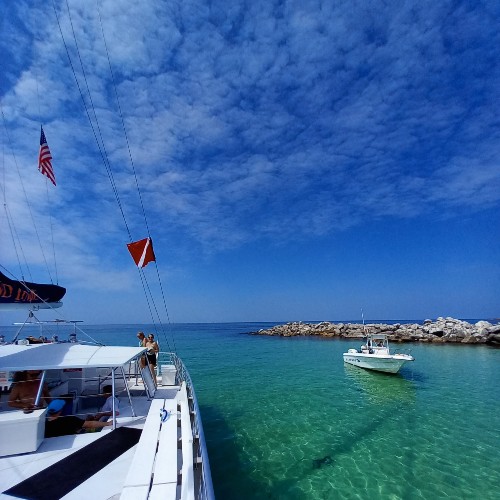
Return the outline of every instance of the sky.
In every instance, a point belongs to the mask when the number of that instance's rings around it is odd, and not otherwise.
[[[0,48],[1,162],[0,269],[9,276],[39,282],[57,282],[68,289],[62,309],[36,313],[42,319],[64,318],[89,323],[149,323],[152,319],[141,276],[128,253],[126,243],[152,235],[157,260],[142,271],[154,300],[153,315],[172,322],[291,321],[353,320],[370,319],[500,318],[500,297],[500,3],[476,1],[364,1],[182,0],[135,2],[120,0],[20,0],[0,3]],[[41,123],[52,154],[56,188],[37,169]],[[24,319],[24,311],[0,312],[0,325]]]

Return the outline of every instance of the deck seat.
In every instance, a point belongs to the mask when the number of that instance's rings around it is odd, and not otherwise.
[[[151,404],[141,437],[136,447],[134,456],[124,483],[121,499],[126,500],[130,499],[137,500],[157,497],[161,493],[163,498],[176,498],[177,482],[177,403],[175,399],[154,399]],[[164,408],[171,414],[165,422],[161,422],[160,413]]]
[[[169,417],[166,421],[162,423],[160,433],[158,450],[154,466],[153,487],[153,491],[156,485],[161,485],[171,483],[177,484],[178,477],[177,456],[178,430],[177,407],[177,401],[175,400],[165,400],[165,404],[164,409],[169,412]]]

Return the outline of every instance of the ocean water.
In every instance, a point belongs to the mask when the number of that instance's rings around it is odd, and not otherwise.
[[[369,372],[343,363],[342,353],[351,347],[358,347],[359,341],[304,337],[284,338],[246,335],[245,333],[272,326],[262,323],[172,325],[166,338],[157,335],[162,350],[175,350],[183,359],[194,382],[207,442],[216,498],[224,499],[500,499],[500,349],[485,346],[405,344],[416,360],[394,376]],[[146,325],[84,326],[93,338],[107,344],[135,345],[137,330],[154,331]],[[9,334],[14,329],[3,327],[1,332]]]

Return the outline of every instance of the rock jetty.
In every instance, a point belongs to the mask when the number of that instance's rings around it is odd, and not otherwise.
[[[287,337],[298,336],[319,336],[327,338],[362,338],[367,334],[387,334],[390,341],[395,342],[421,342],[444,343],[483,344],[500,345],[500,323],[494,324],[487,321],[480,321],[474,324],[448,317],[446,318],[440,317],[433,321],[428,319],[421,324],[379,324],[335,323],[329,322],[311,323],[293,322],[249,333],[253,335],[270,335]]]

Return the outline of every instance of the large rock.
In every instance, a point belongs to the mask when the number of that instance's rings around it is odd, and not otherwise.
[[[486,338],[486,342],[487,344],[496,345],[500,345],[500,333],[489,333]]]
[[[480,321],[473,325],[467,322],[449,317],[445,318],[439,317],[436,321],[426,320],[421,324],[384,324],[334,323],[325,321],[318,323],[291,322],[283,325],[277,325],[265,330],[250,333],[261,335],[275,335],[287,337],[296,336],[308,336],[312,335],[325,337],[362,338],[368,334],[386,334],[392,342],[426,342],[439,343],[450,342],[454,343],[458,342],[470,344],[482,344],[487,342],[493,345],[500,344],[500,324],[493,325],[486,321]]]

